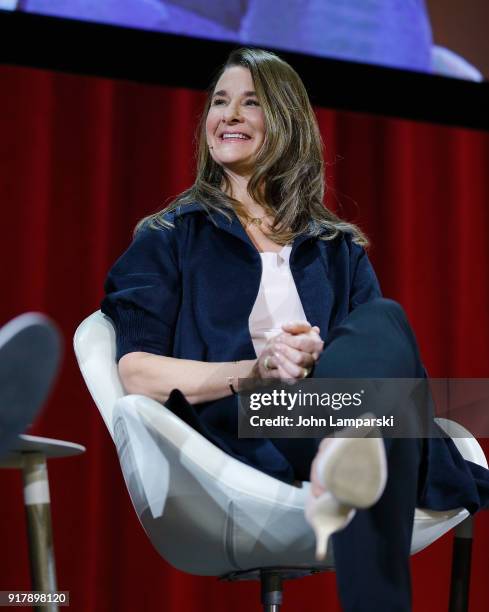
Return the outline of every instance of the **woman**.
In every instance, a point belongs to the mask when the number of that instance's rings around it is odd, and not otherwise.
[[[237,439],[237,393],[241,379],[299,381],[307,375],[322,378],[413,378],[425,376],[415,340],[400,306],[381,298],[378,283],[364,249],[368,241],[358,228],[341,220],[324,207],[323,161],[318,126],[303,83],[291,67],[275,55],[261,50],[242,49],[232,53],[211,88],[201,121],[196,182],[166,209],[140,222],[133,242],[109,273],[102,309],[113,321],[117,331],[117,357],[120,375],[127,392],[144,394],[159,400],[228,453],[270,475],[289,482],[311,478],[314,497],[337,489],[331,478],[331,465],[344,465],[346,446],[322,444],[313,470],[319,439]],[[406,439],[379,440],[371,446],[373,485],[356,505],[371,508],[357,513],[346,529],[333,536],[339,590],[344,610],[409,610],[409,555],[415,503],[434,509],[466,507],[475,512],[482,504],[479,494],[485,485],[483,470],[464,462],[450,441]],[[386,484],[382,467],[385,458],[389,474]]]

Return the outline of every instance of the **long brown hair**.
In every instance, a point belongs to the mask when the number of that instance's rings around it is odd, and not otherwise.
[[[264,112],[265,132],[264,142],[257,155],[254,171],[248,182],[247,191],[275,220],[269,235],[277,244],[287,244],[297,236],[306,233],[329,241],[342,232],[350,233],[357,244],[368,246],[368,239],[358,227],[342,220],[324,205],[325,184],[322,142],[316,118],[303,83],[294,69],[286,62],[273,53],[260,49],[242,48],[232,52],[208,89],[208,95],[198,128],[197,164],[195,183],[175,198],[166,208],[141,220],[136,227],[136,232],[144,225],[163,228],[174,226],[163,216],[178,207],[198,201],[205,210],[219,212],[231,220],[231,210],[246,216],[241,203],[228,195],[231,191],[230,180],[223,168],[213,160],[207,144],[205,123],[216,84],[227,67],[241,66],[250,70],[258,100]]]

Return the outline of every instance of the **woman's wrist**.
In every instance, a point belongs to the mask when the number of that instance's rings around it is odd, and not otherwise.
[[[236,373],[232,375],[227,377],[227,383],[230,390],[233,395],[236,395],[238,392],[238,385],[239,377]],[[234,361],[233,364],[237,373],[239,369],[238,362],[239,361]]]
[[[257,360],[243,360],[232,362],[232,374],[226,377],[226,382],[231,393],[236,394],[243,390],[243,387],[247,388],[245,381],[252,378],[256,378],[257,374],[255,374],[255,367],[257,363]]]
[[[260,360],[256,359],[253,364],[253,366],[250,371],[249,376],[250,379],[257,379],[261,378],[259,367],[259,361]]]

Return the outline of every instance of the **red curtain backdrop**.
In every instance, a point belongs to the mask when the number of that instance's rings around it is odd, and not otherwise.
[[[50,461],[49,469],[59,589],[70,591],[72,612],[233,610],[241,612],[260,609],[258,584],[224,584],[213,578],[189,576],[171,568],[153,549],[138,522],[125,489],[114,446],[80,376],[72,349],[72,336],[79,322],[99,307],[106,271],[129,243],[134,224],[192,183],[194,163],[194,132],[204,95],[198,92],[4,66],[0,68],[0,200],[2,208],[1,266],[2,280],[0,324],[27,310],[40,310],[56,320],[65,335],[64,365],[50,400],[32,429],[33,433],[83,443],[88,449],[84,456]],[[326,149],[329,206],[361,225],[372,239],[371,257],[386,295],[399,301],[405,308],[417,334],[426,366],[432,376],[489,377],[489,258],[487,240],[489,221],[489,134],[457,128],[316,109]],[[0,589],[30,589],[30,583],[20,475],[15,471],[1,470]],[[452,538],[451,533],[412,559],[415,611],[443,612],[447,610]],[[338,610],[334,574],[325,574],[286,584],[284,610]],[[477,516],[470,610],[476,612],[489,609],[489,514]],[[489,454],[487,440],[481,441]]]

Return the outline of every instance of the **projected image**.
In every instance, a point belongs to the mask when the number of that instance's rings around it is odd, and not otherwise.
[[[461,56],[448,49],[435,45],[425,0],[348,0],[340,3],[335,0],[74,0],[0,0],[0,8],[23,11],[68,18],[102,22],[117,25],[220,40],[300,52],[313,55],[475,80],[483,80],[481,73]]]

